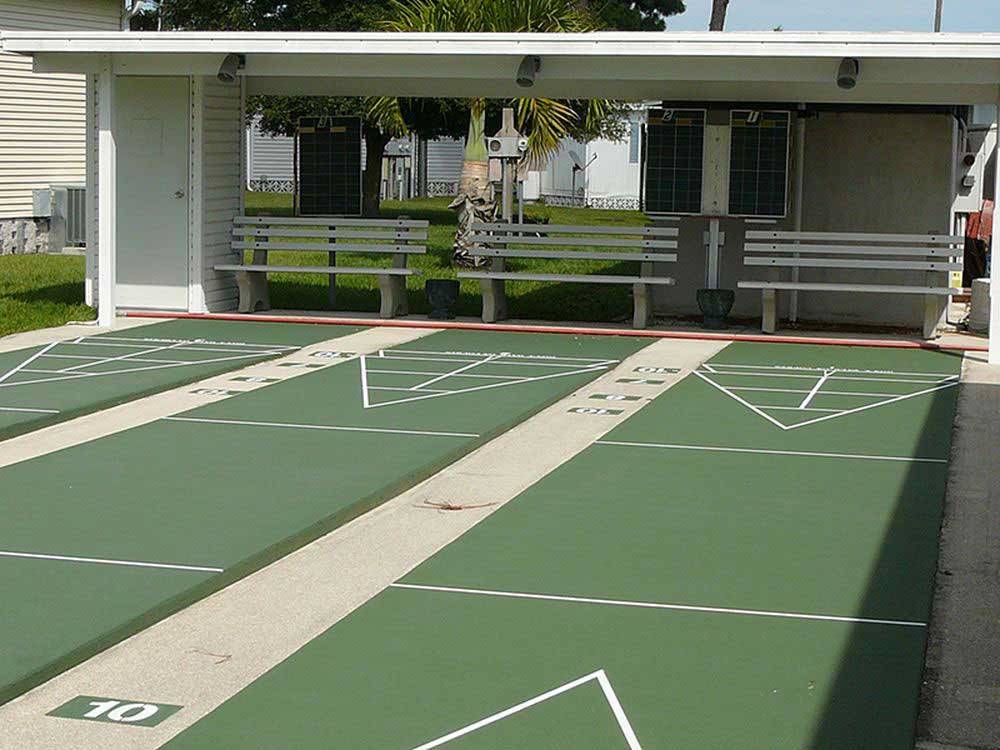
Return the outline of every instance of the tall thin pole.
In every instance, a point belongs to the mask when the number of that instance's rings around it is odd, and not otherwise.
[[[936,9],[934,27],[934,32],[940,32],[942,24],[943,4],[943,0],[936,0]]]
[[[1000,234],[1000,213],[995,209],[991,243],[990,262],[990,280],[991,294],[988,362],[992,365],[1000,365],[1000,291]],[[994,206],[1000,203],[1000,92],[998,92],[997,109],[993,120],[998,123],[998,135],[995,153],[996,165],[994,177]]]

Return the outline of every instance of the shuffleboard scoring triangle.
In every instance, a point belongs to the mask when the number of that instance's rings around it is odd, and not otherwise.
[[[930,394],[957,385],[960,375],[948,373],[908,372],[846,368],[831,365],[823,367],[716,363],[708,362],[693,372],[697,377],[778,428],[788,430],[804,427]]]
[[[569,682],[441,736],[417,746],[412,750],[430,750],[441,747],[484,728],[510,718],[524,711],[592,682],[598,685],[610,709],[622,738],[622,747],[628,750],[643,750],[633,728],[604,670],[600,669]]]
[[[436,351],[405,349],[392,349],[359,356],[361,397],[363,408],[375,408],[514,386],[582,374],[604,372],[617,365],[619,360],[555,355],[502,352]]]

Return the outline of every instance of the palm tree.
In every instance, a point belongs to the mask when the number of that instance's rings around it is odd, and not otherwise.
[[[713,0],[711,12],[709,30],[712,31],[723,31],[725,23],[729,0]]]
[[[601,28],[600,22],[577,0],[391,0],[384,29],[398,32],[519,32],[556,33],[589,32]],[[560,141],[572,131],[598,132],[602,123],[616,109],[607,99],[578,102],[533,97],[519,99],[516,103],[517,127],[528,136],[527,162],[534,167],[541,167],[558,148]],[[486,103],[482,98],[470,101],[470,117],[458,198],[479,196],[487,186],[488,160],[484,142]]]

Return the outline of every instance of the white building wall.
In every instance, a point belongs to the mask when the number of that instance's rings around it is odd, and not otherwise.
[[[30,57],[0,51],[0,218],[24,218],[33,216],[32,190],[56,183],[86,183],[85,133],[86,111],[86,77],[81,75],[59,74],[34,75]],[[121,28],[122,1],[116,0],[0,0],[0,30],[113,30]]]
[[[272,192],[292,192],[294,175],[294,138],[287,136],[274,136],[266,134],[259,128],[259,121],[255,119],[248,129],[247,141],[248,189]]]
[[[441,138],[427,142],[426,155],[426,169],[427,191],[428,195],[433,196],[438,195],[451,196],[456,194],[464,157],[465,139]]]
[[[574,172],[573,168],[575,164],[585,165],[587,158],[587,148],[585,144],[570,138],[565,138],[556,153],[551,156],[545,169],[539,172],[539,197],[553,205],[582,205],[585,192],[585,170],[576,172],[574,189]]]
[[[233,273],[213,271],[214,264],[232,261],[233,252],[231,248],[233,220],[242,210],[243,190],[244,127],[241,112],[241,86],[220,83],[215,77],[194,78],[195,103],[200,99],[200,110],[195,111],[193,150],[197,153],[200,145],[200,165],[190,173],[199,188],[192,195],[192,201],[199,201],[194,207],[199,214],[197,226],[200,230],[193,257],[197,259],[200,246],[200,274],[201,300],[196,291],[191,302],[192,311],[202,306],[208,313],[235,309],[239,300]]]
[[[641,126],[645,116],[645,112],[633,112],[629,119],[629,131],[625,139],[620,141],[597,139],[587,144],[586,162],[590,164],[586,171],[586,205],[592,208],[638,210],[641,178]]]

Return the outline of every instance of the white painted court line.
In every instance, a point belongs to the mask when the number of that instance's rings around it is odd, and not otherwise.
[[[373,374],[423,376],[433,376],[441,374],[440,372],[408,370],[379,370],[368,368],[368,373]],[[461,378],[480,379],[502,380],[521,379],[518,375],[493,375],[474,373],[461,373],[463,374],[450,373],[449,377]]]
[[[641,750],[641,746],[618,698],[604,670],[600,669],[570,682],[466,726],[430,742],[418,746],[413,750],[431,750],[451,741],[502,720],[580,686],[592,681],[597,681],[627,743],[630,750]]]
[[[722,372],[718,369],[729,366],[706,363],[693,373],[704,381],[781,429],[787,431],[887,405],[959,385],[958,375],[928,374],[935,380],[910,380],[904,381],[881,378],[877,382],[908,382],[931,387],[908,393],[866,392],[822,390],[824,384],[830,380],[866,380],[865,378],[839,377],[842,373],[867,372],[833,367],[821,368],[790,367],[772,366],[779,370],[790,370],[798,374],[760,372],[766,370],[767,366],[741,366],[748,368],[752,367],[759,372]],[[821,411],[809,406],[817,396],[829,397],[858,397],[878,400],[858,407],[839,409],[825,409],[829,413],[789,424],[769,415],[767,411]],[[714,380],[723,376],[742,377],[747,375],[759,376],[773,375],[777,377],[816,377],[817,381],[810,389],[779,388],[731,385],[724,385]],[[798,408],[778,405],[754,404],[737,393],[754,393],[759,392],[804,395]],[[890,371],[871,371],[883,374],[895,374]],[[920,373],[899,373],[910,376]]]
[[[109,357],[103,360],[95,362],[87,362],[65,368],[62,371],[67,373],[89,367],[108,363],[118,361],[128,360],[137,357],[178,348],[182,346],[181,342],[174,344],[154,347],[140,348],[138,351],[113,357]]]
[[[755,377],[774,378],[788,378],[802,380],[810,380],[817,376],[813,373],[792,374],[777,372],[750,372],[744,371],[726,372],[704,365],[701,369],[715,375],[739,378]],[[957,378],[957,376],[942,378],[936,376],[930,379],[871,377],[854,377],[838,375],[828,377],[829,380],[859,382],[875,382],[913,384],[933,384]]]
[[[550,368],[581,367],[591,368],[606,367],[616,364],[615,362],[597,361],[590,363],[581,363],[537,362],[521,360],[498,360],[491,363],[496,365],[509,366],[543,367]],[[423,356],[419,357],[399,356],[399,352],[390,352],[378,357],[385,360],[391,360],[421,362],[430,362],[448,364],[478,363],[482,360],[456,359],[439,359]]]
[[[783,410],[807,412],[824,412],[840,414],[843,410],[812,407],[784,406],[761,405],[759,408],[767,411],[774,410]]]
[[[881,461],[923,463],[948,464],[947,459],[924,457],[889,456],[883,455],[781,450],[758,449],[733,447],[655,443],[625,441],[597,440],[593,445],[646,448],[740,453],[802,457],[814,457],[844,459],[873,460]]]
[[[466,364],[452,371],[440,374],[430,379],[413,386],[412,390],[419,390],[423,389],[427,386],[448,378],[452,375],[458,374],[474,368],[491,362],[503,357],[505,355],[501,354],[492,354],[483,358],[483,359]]]
[[[830,419],[857,413],[878,407],[927,394],[947,388],[958,386],[958,381],[954,381],[939,385],[913,393],[901,395],[882,401],[851,409],[846,410],[836,414],[832,414],[816,418],[795,424],[789,427],[789,429],[810,425],[829,420]]]
[[[693,374],[743,405],[769,422],[783,430],[788,429],[783,423],[769,415],[757,407],[731,391],[716,383],[696,369]]]
[[[259,358],[269,353],[236,354],[228,357],[221,357],[204,360],[119,369],[102,372],[85,372],[77,371],[54,377],[41,378],[23,381],[0,383],[0,388],[6,388],[44,383],[87,378],[120,375],[128,373],[202,365]]]
[[[58,342],[53,342],[44,347],[38,352],[28,358],[2,375],[0,375],[0,384],[45,354],[58,344]]]
[[[369,386],[368,391],[382,391],[418,393],[449,394],[454,394],[456,391],[444,389],[439,389],[420,387],[416,386],[410,387]]]
[[[332,425],[321,425],[259,421],[169,416],[162,419],[168,421],[245,426],[298,429],[311,430],[374,433],[440,437],[471,438],[479,437],[479,434],[438,431],[429,431]]]
[[[391,588],[508,598],[590,604],[650,609],[750,616],[817,621],[824,621],[926,628],[925,622],[805,613],[718,607],[596,598],[503,591],[417,584],[393,583]]]
[[[824,372],[799,405],[800,410],[806,408],[830,377],[832,375],[837,371],[834,370],[830,370]]]
[[[217,567],[199,566],[126,560],[59,555],[8,551],[0,551],[0,557],[33,559],[68,562],[88,563],[120,566],[177,570],[197,572],[207,572],[218,573],[223,572],[224,568]]]
[[[620,360],[580,357],[540,354],[526,354],[507,352],[503,355],[512,360],[530,359],[556,361],[566,361],[578,363],[591,363],[614,364]],[[404,354],[409,353],[425,355],[435,355],[457,357],[467,357],[482,358],[496,353],[486,352],[435,351],[408,349],[395,349],[391,350],[382,350],[397,354]]]
[[[0,412],[13,412],[36,413],[41,413],[56,414],[60,413],[59,410],[50,409],[19,407],[6,407],[0,406]]]
[[[812,390],[800,389],[789,389],[762,387],[734,386],[722,386],[730,391],[765,392],[791,394],[811,394]],[[847,396],[858,397],[881,398],[899,395],[890,393],[880,392],[827,391],[823,391],[822,396]]]
[[[561,359],[540,355],[526,355],[506,353],[432,352],[421,350],[381,350],[372,354],[359,356],[360,366],[362,406],[366,409],[395,405],[433,398],[437,398],[573,375],[604,372],[616,364],[615,360],[586,359],[569,357],[562,364],[555,360]],[[375,403],[372,399],[372,391],[391,389],[371,385],[372,375],[379,373],[397,375],[405,373],[432,377],[406,389],[417,395]],[[536,376],[511,376],[474,374],[466,371],[486,364],[491,365],[528,365],[562,369],[566,371]],[[370,369],[368,361],[369,356],[384,362],[390,360],[413,362],[430,362],[448,365],[455,368],[445,372],[426,372],[422,370],[398,371],[394,370]],[[456,387],[442,392],[432,392],[426,387],[450,377],[487,377],[501,382],[463,388]],[[478,358],[470,359],[474,355]]]
[[[208,339],[179,339],[152,337],[120,337],[103,334],[91,337],[80,337],[68,343],[83,343],[94,342],[99,343],[108,341],[123,342],[136,342],[132,345],[140,345],[144,346],[150,343],[158,343],[163,344],[172,343],[200,344],[233,347],[256,347],[270,349],[277,349],[296,350],[302,347],[297,345],[228,341],[219,341]]]
[[[763,365],[724,363],[709,363],[714,368],[724,368],[722,367],[762,370],[770,370],[790,372],[800,371],[805,372],[823,372],[833,366],[817,367],[789,365]],[[931,373],[915,371],[873,370],[836,367],[840,373],[849,373],[883,375],[906,375],[948,378],[955,378],[960,377],[954,373]]]

